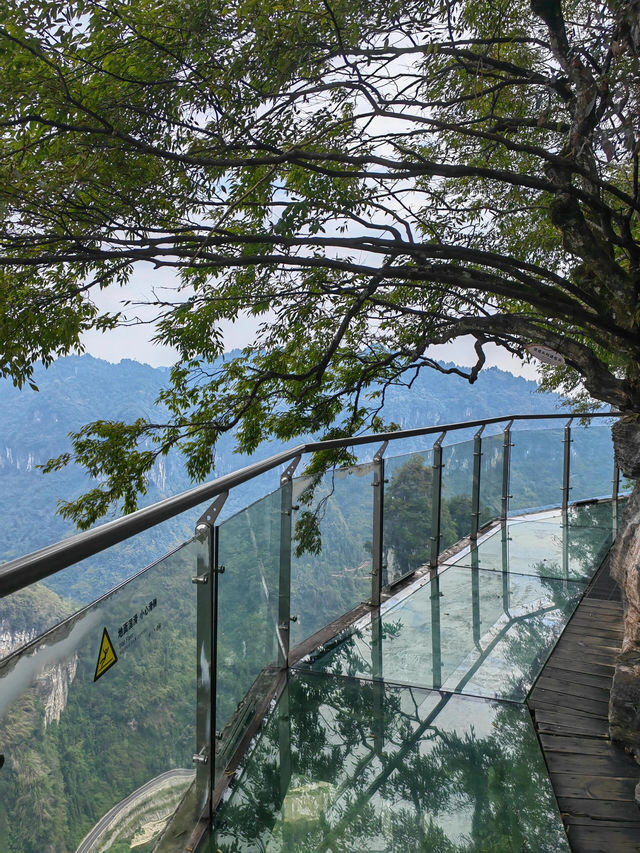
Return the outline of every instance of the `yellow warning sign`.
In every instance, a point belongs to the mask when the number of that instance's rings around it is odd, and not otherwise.
[[[117,662],[117,656],[109,635],[105,626],[103,633],[99,654],[94,677],[94,683],[99,678]]]

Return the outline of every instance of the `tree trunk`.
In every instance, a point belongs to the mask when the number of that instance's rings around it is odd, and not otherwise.
[[[609,726],[612,739],[620,742],[633,752],[636,760],[640,761],[640,423],[619,421],[612,429],[616,461],[623,475],[636,481],[621,518],[616,540],[611,552],[611,574],[621,588],[624,608],[624,631],[622,651],[617,662],[611,691],[609,709]],[[636,798],[640,797],[640,784],[636,790]]]

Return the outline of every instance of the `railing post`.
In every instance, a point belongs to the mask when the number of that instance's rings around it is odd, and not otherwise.
[[[502,575],[503,587],[503,609],[506,614],[510,607],[509,573],[509,542],[508,527],[506,523],[502,525],[501,536]]]
[[[283,667],[288,667],[288,659],[290,644],[290,634],[291,614],[290,610],[291,590],[291,554],[293,505],[292,507],[293,484],[293,476],[301,457],[297,454],[280,477],[281,497],[280,551],[279,572],[278,621],[278,666]]]
[[[440,548],[441,528],[441,506],[442,484],[442,471],[443,467],[442,458],[442,442],[446,434],[445,430],[435,442],[433,446],[432,485],[431,528],[431,544],[429,568],[433,571],[437,568]]]
[[[562,505],[563,514],[567,512],[569,500],[569,491],[571,490],[570,481],[570,446],[572,442],[571,435],[571,424],[574,418],[570,418],[564,428],[564,435],[563,442],[564,446],[563,463]]]
[[[482,435],[485,425],[482,425],[474,436],[473,465],[472,500],[471,521],[471,542],[477,542],[480,516],[480,502],[482,443]]]
[[[388,445],[388,441],[384,441],[374,456],[374,467],[372,488],[374,488],[373,498],[372,561],[372,567],[371,604],[376,607],[380,605],[383,582],[383,550],[384,546],[383,537],[384,489],[385,480],[384,467],[384,453]]]
[[[371,613],[372,627],[372,641],[371,645],[372,657],[372,675],[373,679],[372,688],[373,693],[372,722],[372,732],[374,736],[374,747],[377,753],[381,755],[384,745],[384,699],[383,662],[382,645],[383,641],[382,632],[382,618],[379,611]]]
[[[215,740],[217,668],[217,621],[218,578],[225,568],[218,566],[218,528],[215,523],[228,496],[228,492],[222,492],[196,523],[195,536],[206,545],[204,553],[198,553],[196,574],[191,581],[197,585],[196,601],[197,613],[197,650],[196,673],[197,706],[196,715],[196,754],[192,757],[196,768],[196,793],[198,809],[201,813],[208,804],[211,812],[210,794],[215,784]]]
[[[511,440],[511,428],[514,420],[510,420],[503,432],[503,469],[502,488],[501,511],[501,522],[506,523],[508,515],[508,505],[510,496],[510,471],[511,449],[512,445]]]
[[[474,644],[479,645],[481,633],[480,591],[480,582],[479,563],[477,549],[472,550],[471,564],[471,572],[472,608],[473,638]]]
[[[612,522],[613,534],[615,537],[617,526],[619,502],[620,470],[616,462],[614,460],[614,466],[612,488]]]
[[[432,648],[432,685],[434,689],[440,689],[442,682],[441,636],[440,603],[440,577],[436,574],[432,579],[430,584],[431,626]]]
[[[289,685],[287,675],[287,682],[279,699],[277,708],[278,712],[279,742],[279,764],[280,806],[281,808],[290,786],[292,768],[291,749],[291,733],[290,710]]]

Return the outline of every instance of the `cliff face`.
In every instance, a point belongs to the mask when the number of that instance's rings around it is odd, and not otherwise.
[[[6,657],[14,651],[28,644],[49,628],[63,620],[73,610],[72,606],[50,590],[40,584],[36,584],[29,588],[13,594],[0,601],[0,658]],[[79,656],[75,652],[71,658],[47,666],[37,678],[37,691],[45,706],[44,729],[53,721],[59,721],[67,702],[69,687],[76,675]]]
[[[27,644],[37,636],[35,629],[28,630],[20,629],[14,630],[8,620],[0,617],[0,659],[6,657],[14,650]]]
[[[45,707],[44,726],[45,730],[52,721],[59,722],[62,713],[66,707],[70,685],[73,681],[77,671],[78,655],[75,651],[70,658],[63,662],[59,662],[45,668],[43,672],[37,678],[38,691],[43,699]]]

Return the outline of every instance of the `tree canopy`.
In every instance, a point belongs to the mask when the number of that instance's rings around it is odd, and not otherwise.
[[[466,376],[473,382],[485,360],[485,344],[497,343],[523,358],[529,344],[547,344],[566,360],[548,376],[550,385],[584,392],[629,414],[640,414],[638,110],[639,104],[640,5],[619,0],[446,0],[436,3],[389,0],[48,0],[37,5],[0,0],[0,68],[4,89],[0,114],[3,150],[0,166],[0,372],[20,384],[30,380],[32,364],[77,349],[83,330],[115,326],[121,318],[98,311],[91,296],[99,288],[120,286],[138,266],[149,270],[147,302],[157,308],[157,339],[178,349],[179,357],[161,401],[171,414],[166,424],[102,422],[87,426],[75,439],[75,456],[103,484],[66,510],[88,525],[115,499],[131,510],[157,455],[181,444],[192,476],[202,477],[213,468],[216,437],[233,429],[243,451],[253,451],[269,435],[285,440],[304,433],[332,437],[382,425],[385,388],[410,381],[424,366],[443,370],[430,356],[428,346],[471,334],[478,359]],[[238,357],[222,359],[221,322],[248,314],[262,321],[255,342]],[[179,284],[173,295],[154,291],[154,270],[176,269]]]

